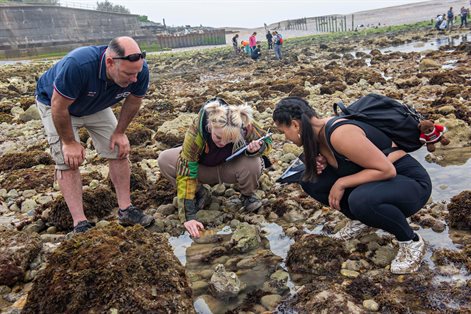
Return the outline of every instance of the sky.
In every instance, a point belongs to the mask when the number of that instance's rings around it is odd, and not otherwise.
[[[163,0],[162,0],[109,0],[112,4],[122,5],[129,9],[133,14],[146,15],[150,20],[161,23],[164,18],[167,26],[189,25],[194,26],[229,27],[240,27],[253,28],[262,27],[264,23],[269,24],[284,20],[333,14],[348,14],[366,10],[418,2],[423,2],[424,0]],[[80,4],[96,7],[96,3],[105,1],[91,0],[79,0]],[[60,0],[62,6],[68,2],[73,6],[78,3],[77,0]]]

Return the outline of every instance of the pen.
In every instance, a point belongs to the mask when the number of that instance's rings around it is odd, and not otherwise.
[[[229,161],[243,153],[247,149],[248,145],[245,145],[230,156],[226,158],[225,162]],[[266,134],[258,139],[256,140],[258,141],[262,141],[266,139],[267,138],[271,137],[273,134],[268,130]]]

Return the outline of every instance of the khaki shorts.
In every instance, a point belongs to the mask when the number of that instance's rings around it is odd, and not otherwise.
[[[112,152],[109,147],[111,137],[117,126],[117,120],[110,107],[91,115],[79,117],[71,116],[72,127],[75,138],[80,143],[78,129],[84,127],[90,135],[97,152],[101,157],[109,159],[118,159],[118,148],[117,145]],[[50,148],[50,153],[56,164],[56,169],[61,170],[67,170],[70,168],[65,164],[62,149],[62,144],[59,135],[58,135],[52,119],[51,107],[44,104],[36,100],[36,104],[40,114]]]

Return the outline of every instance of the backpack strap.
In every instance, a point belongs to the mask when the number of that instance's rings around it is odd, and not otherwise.
[[[347,118],[347,117],[342,116],[338,116],[333,118],[326,123],[325,128],[326,137],[327,143],[330,149],[335,156],[342,159],[347,160],[347,158],[336,151],[331,143],[331,135],[335,129],[345,124],[351,124],[359,126],[361,128],[356,122],[358,122],[356,120]],[[402,149],[399,147],[389,147],[382,150],[381,151],[385,154],[383,155],[387,156],[393,152],[397,151]],[[343,121],[335,122],[340,119],[347,119]]]
[[[344,103],[340,101],[335,103],[334,102],[333,109],[335,116],[339,116],[341,114],[338,112],[338,108],[340,108],[341,112],[345,115],[349,115],[351,114],[350,112],[344,104]]]

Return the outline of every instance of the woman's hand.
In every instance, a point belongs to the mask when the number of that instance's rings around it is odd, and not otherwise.
[[[316,158],[316,166],[317,174],[320,175],[327,166],[327,161],[325,157],[323,155],[319,154]]]
[[[341,179],[338,179],[332,187],[329,194],[329,204],[331,208],[338,210],[340,210],[340,202],[343,196],[345,191],[345,187],[343,185],[341,181]]]
[[[253,140],[247,147],[247,149],[248,153],[252,154],[258,152],[262,146],[262,141],[257,140]]]
[[[184,225],[186,229],[190,234],[191,236],[195,238],[199,238],[200,235],[199,230],[204,230],[204,225],[196,220],[189,220],[184,223]]]

